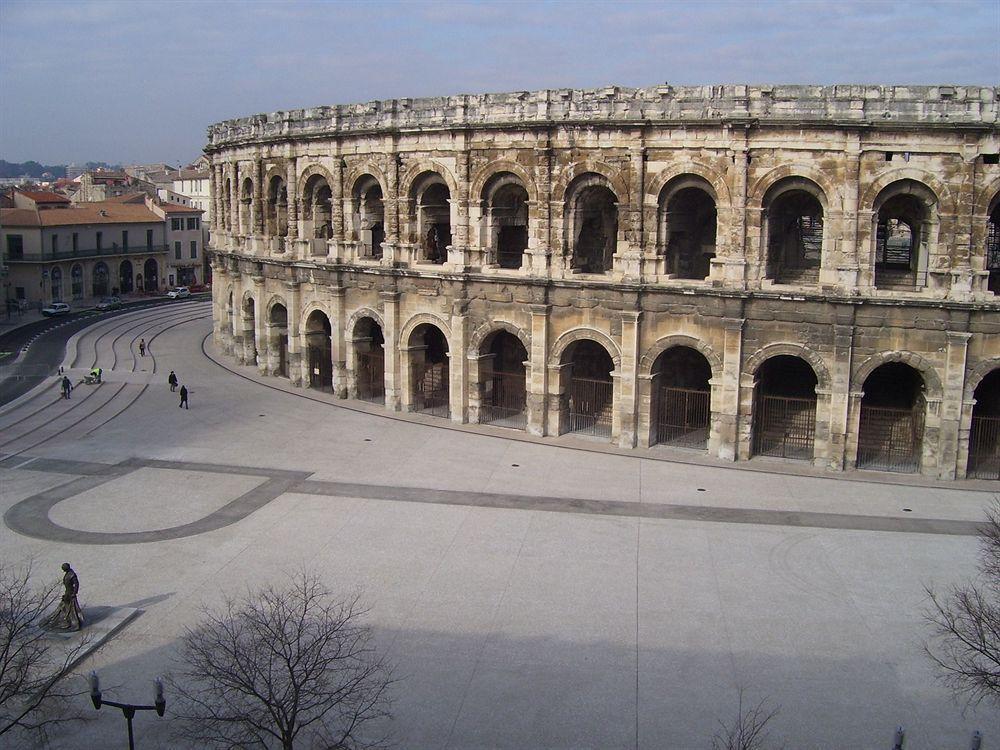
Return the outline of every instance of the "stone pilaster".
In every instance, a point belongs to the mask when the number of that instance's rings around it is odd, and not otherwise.
[[[401,389],[405,383],[405,379],[400,371],[400,363],[399,350],[402,343],[398,340],[399,334],[399,304],[400,296],[398,292],[382,292],[380,296],[383,308],[382,313],[384,327],[383,336],[384,340],[385,370],[385,406],[392,411],[399,411],[401,407]]]
[[[638,403],[638,388],[637,371],[639,358],[640,332],[642,313],[637,311],[621,312],[621,362],[618,368],[619,375],[616,379],[619,424],[616,436],[618,446],[625,448],[635,447],[637,441],[638,417],[637,411]]]
[[[843,469],[847,453],[847,439],[850,410],[849,395],[853,364],[853,326],[834,324],[833,329],[834,348],[831,368],[830,419],[828,457],[827,466],[835,471]]]
[[[958,464],[960,424],[962,416],[968,346],[972,334],[966,332],[946,331],[947,346],[944,391],[941,405],[939,475],[943,479],[955,479]]]
[[[265,207],[264,165],[263,160],[259,159],[254,161],[254,173],[255,171],[253,198],[253,233],[259,237],[263,237],[265,233],[264,225]]]
[[[726,460],[735,460],[749,457],[749,413],[743,415],[741,420],[740,408],[743,385],[741,381],[742,356],[743,318],[724,318],[723,325],[725,330],[723,360],[723,381],[718,405],[713,404],[713,415],[709,439],[709,452]],[[713,388],[713,400],[716,394]]]
[[[288,376],[292,385],[299,387],[304,385],[308,386],[309,378],[303,374],[305,365],[303,354],[304,348],[300,334],[301,324],[301,286],[297,281],[285,282],[285,289],[288,305],[287,337],[288,345],[287,357]]]
[[[332,326],[331,347],[333,383],[334,395],[339,398],[347,398],[349,394],[350,379],[346,359],[348,348],[346,344],[347,330],[346,297],[345,288],[337,286],[330,289],[334,319]]]
[[[546,408],[548,385],[548,355],[549,319],[550,305],[530,305],[531,323],[531,331],[527,386],[527,433],[540,436],[547,434]]]
[[[450,417],[452,422],[463,423],[467,421],[466,405],[468,400],[469,381],[468,362],[466,354],[468,348],[469,328],[468,301],[463,299],[453,301],[450,323],[452,338],[448,341],[449,353],[449,391]]]
[[[299,202],[296,157],[291,157],[288,162],[286,170],[287,196],[287,215],[288,229],[287,236],[290,241],[297,239],[302,236],[300,231],[298,206]],[[289,242],[290,248],[295,246],[295,242]]]

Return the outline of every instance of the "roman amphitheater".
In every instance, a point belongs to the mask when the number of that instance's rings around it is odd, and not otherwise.
[[[232,357],[292,383],[464,423],[488,423],[541,436],[571,433],[625,447],[677,446],[735,462],[765,456],[804,461],[825,469],[911,472],[939,478],[1000,478],[1000,88],[949,86],[662,86],[640,89],[554,90],[384,101],[256,115],[210,126],[206,151],[212,161],[215,340]]]

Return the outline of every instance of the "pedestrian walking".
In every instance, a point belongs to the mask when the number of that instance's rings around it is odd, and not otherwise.
[[[189,408],[188,403],[188,390],[183,384],[180,388],[180,402],[179,407]]]
[[[71,398],[70,394],[72,389],[72,384],[68,377],[64,375],[61,382],[62,392],[63,398],[67,400]]]
[[[178,381],[177,377],[174,372],[171,370],[168,377],[168,383],[170,387],[171,392],[175,392],[178,385]]]
[[[141,338],[139,342],[139,348],[140,356],[144,358],[146,350],[146,346],[144,340],[144,339]]]

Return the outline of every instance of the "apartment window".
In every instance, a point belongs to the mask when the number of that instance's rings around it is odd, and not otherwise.
[[[51,250],[53,254],[57,254],[59,250],[58,235],[54,233],[51,237]]]
[[[187,218],[187,230],[195,230],[200,228],[199,226],[200,220],[197,217],[193,218]]]
[[[127,252],[129,248],[128,237],[128,231],[122,230],[122,245],[123,251]]]
[[[182,257],[182,243],[179,241],[175,241],[175,245],[174,249],[175,253],[175,259],[180,260]]]
[[[96,248],[99,253],[102,249],[102,232],[98,231],[96,234]]]
[[[148,250],[152,251],[153,245],[153,234],[154,234],[152,229],[146,229],[146,246]]]
[[[76,232],[72,232],[72,249],[75,253],[79,248],[79,234]]]
[[[198,257],[197,252],[197,241],[190,241],[190,258],[195,259]]]
[[[173,218],[171,221],[171,227],[172,231],[179,231],[183,230],[183,219]]]
[[[13,260],[23,259],[23,235],[7,235],[7,251],[8,259]]]

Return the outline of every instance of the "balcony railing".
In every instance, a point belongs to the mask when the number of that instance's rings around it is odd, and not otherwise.
[[[20,257],[6,257],[8,263],[42,263],[67,260],[77,260],[100,257],[149,255],[167,252],[169,248],[165,243],[151,246],[145,245],[127,248],[115,247],[90,248],[73,250],[44,251],[37,254],[24,254]]]

